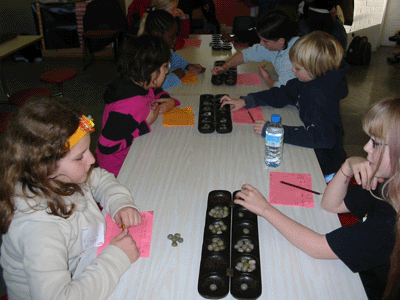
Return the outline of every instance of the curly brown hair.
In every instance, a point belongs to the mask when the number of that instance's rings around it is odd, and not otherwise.
[[[0,231],[3,235],[8,231],[15,209],[15,199],[18,184],[20,185],[23,196],[32,209],[41,209],[37,199],[41,197],[47,200],[47,212],[67,219],[74,211],[76,206],[66,204],[63,197],[82,191],[78,184],[66,183],[49,177],[57,170],[57,162],[67,155],[69,149],[68,138],[77,130],[82,112],[71,104],[68,100],[61,98],[31,98],[24,104],[10,121],[4,134],[0,151],[0,209]]]

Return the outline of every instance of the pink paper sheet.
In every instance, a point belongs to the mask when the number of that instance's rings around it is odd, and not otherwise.
[[[184,46],[189,47],[200,47],[202,40],[192,39],[186,39],[184,45]]]
[[[314,208],[313,193],[301,190],[281,183],[280,181],[284,181],[290,183],[309,189],[312,189],[311,175],[309,174],[292,173],[270,172],[270,185],[269,200],[270,204],[281,205],[294,206]]]
[[[250,113],[254,120],[263,120],[264,118],[263,114],[262,109],[261,107],[255,107],[257,108],[252,108],[248,109],[242,108],[241,109],[237,111],[231,112],[232,115],[232,119],[233,123],[250,124],[254,123],[249,114]]]
[[[261,84],[261,82],[258,74],[256,73],[244,73],[240,74],[237,74],[237,85],[257,85]]]
[[[141,213],[142,222],[140,225],[128,228],[128,232],[132,237],[135,241],[138,248],[140,252],[140,257],[149,257],[150,253],[151,240],[153,221],[153,211],[150,211]],[[98,248],[97,255],[98,256],[105,246],[109,245],[112,239],[116,236],[121,233],[122,229],[112,220],[110,215],[108,213],[106,216],[106,231],[104,239],[104,244]]]

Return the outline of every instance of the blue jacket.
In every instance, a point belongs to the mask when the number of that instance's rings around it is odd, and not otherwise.
[[[330,71],[323,77],[306,82],[301,82],[296,78],[289,81],[286,85],[279,87],[274,87],[268,90],[240,97],[245,100],[246,108],[268,105],[277,108],[281,108],[287,105],[295,105],[299,110],[299,114],[304,126],[285,126],[284,142],[290,144],[310,148],[314,148],[318,160],[324,175],[328,175],[336,172],[345,160],[346,156],[343,146],[343,129],[339,109],[339,101],[348,95],[348,89],[346,75],[348,68],[347,62],[343,62],[342,67],[338,70],[334,70]]]
[[[190,63],[188,62],[182,57],[175,52],[171,50],[171,53],[170,70],[175,70],[181,68],[183,71]],[[169,73],[166,77],[164,82],[163,83],[162,88],[163,90],[167,90],[170,88],[179,84],[181,84],[181,80],[178,77],[178,76],[173,73]]]

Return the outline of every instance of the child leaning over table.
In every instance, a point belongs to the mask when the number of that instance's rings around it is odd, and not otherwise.
[[[235,203],[241,205],[264,218],[295,246],[316,259],[339,259],[354,272],[358,272],[360,276],[369,299],[381,300],[388,280],[387,294],[392,296],[383,299],[398,299],[399,285],[400,232],[399,228],[400,186],[400,98],[378,101],[368,112],[364,118],[363,123],[364,130],[371,138],[363,148],[368,154],[366,159],[361,157],[349,157],[342,165],[326,188],[320,206],[331,213],[342,213],[351,212],[361,220],[352,226],[341,227],[327,234],[320,234],[296,222],[272,206],[258,190],[249,184],[245,184],[237,195]],[[350,182],[353,177],[358,185],[351,185]],[[388,282],[389,267],[393,267]],[[396,239],[396,247],[394,252],[393,250]]]
[[[123,50],[118,63],[118,78],[109,85],[104,95],[104,99],[106,104],[103,116],[103,125],[96,152],[99,166],[107,170],[117,176],[134,139],[151,131],[150,125],[156,120],[158,116],[180,104],[178,100],[170,98],[169,94],[160,88],[167,73],[167,66],[171,57],[168,44],[161,37],[146,35],[136,38],[132,38],[125,42]]]
[[[95,201],[99,202],[119,225],[134,226],[141,223],[141,218],[128,189],[121,185],[111,173],[99,168],[93,168],[95,160],[89,149],[91,132],[95,124],[63,98],[30,98],[20,109],[7,126],[0,154],[0,230],[2,235],[1,262],[9,299],[38,299],[42,300],[67,299],[106,299],[116,287],[120,278],[139,257],[139,252],[134,241],[125,228],[75,279],[73,277],[82,256],[93,250],[104,240],[106,221]]]
[[[290,80],[295,78],[292,68],[292,64],[289,58],[290,49],[298,38],[298,28],[297,23],[293,22],[288,14],[279,10],[272,10],[265,15],[261,20],[257,22],[256,29],[258,35],[260,39],[259,43],[234,55],[222,66],[216,66],[211,70],[212,74],[216,75],[226,71],[230,68],[252,61],[257,62],[271,62],[278,76],[278,80],[273,80],[270,73],[266,69],[266,64],[258,65],[259,74],[264,80],[268,87],[279,87],[286,84]]]
[[[339,110],[339,101],[347,96],[348,90],[346,75],[348,66],[343,60],[344,51],[339,42],[326,32],[315,31],[297,40],[290,50],[290,58],[293,64],[292,70],[297,78],[290,80],[285,86],[275,87],[265,91],[250,94],[234,100],[227,96],[221,97],[222,106],[229,104],[233,105],[233,111],[243,108],[249,108],[268,105],[279,109],[288,105],[295,105],[299,110],[299,114],[304,126],[284,126],[285,133],[284,138],[285,143],[314,149],[326,181],[330,180],[345,160],[346,156],[343,146],[343,130]],[[267,122],[263,120],[256,120],[254,126],[254,132],[260,134],[264,137]]]
[[[178,24],[175,18],[169,13],[164,10],[159,9],[157,10],[149,10],[144,27],[144,33],[155,35],[162,37],[168,43],[171,48],[171,58],[170,67],[173,71],[168,74],[162,86],[162,88],[166,90],[174,86],[181,84],[181,79],[185,76],[186,72],[201,73],[205,73],[205,68],[198,64],[191,64],[173,50],[177,40]]]

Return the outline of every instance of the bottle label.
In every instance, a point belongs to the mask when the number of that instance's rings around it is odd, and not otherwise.
[[[278,147],[282,144],[283,140],[283,135],[271,135],[267,134],[266,141],[266,145],[272,147]]]

